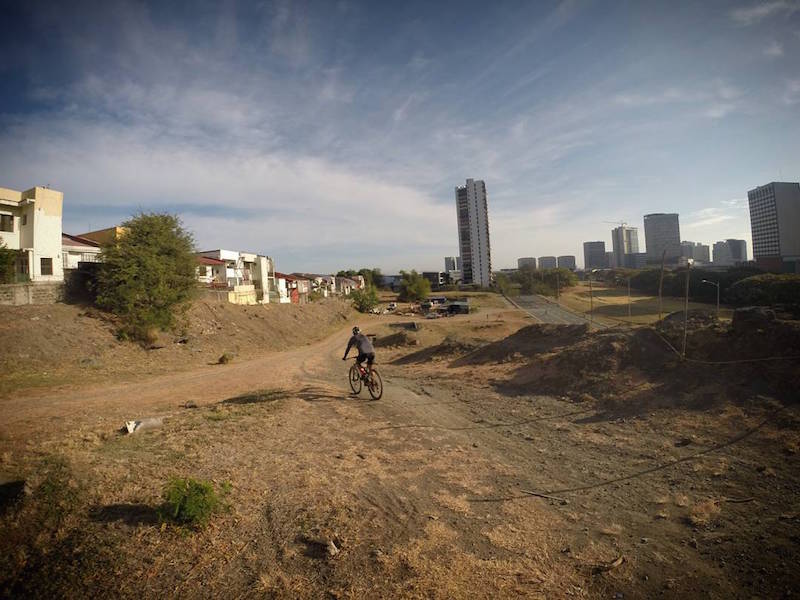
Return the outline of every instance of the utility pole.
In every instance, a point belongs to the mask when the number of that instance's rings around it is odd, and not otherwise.
[[[701,282],[717,286],[716,287],[716,317],[719,321],[720,305],[720,283],[704,279]]]
[[[627,283],[628,291],[628,314],[629,320],[631,317],[631,277],[628,277]]]
[[[686,281],[685,290],[685,308],[684,329],[682,353],[682,359],[685,360],[687,342],[688,328],[688,309],[689,289],[691,265],[692,265],[693,260],[688,258],[687,263]]]
[[[661,321],[663,316],[663,304],[662,300],[663,282],[665,266],[666,248],[662,253],[661,269],[660,273],[659,288],[659,321]]]

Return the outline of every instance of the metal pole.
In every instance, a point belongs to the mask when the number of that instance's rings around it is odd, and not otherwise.
[[[660,273],[659,288],[659,321],[662,321],[663,311],[662,294],[663,286],[663,282],[665,266],[666,249],[662,253],[661,269]]]
[[[629,320],[631,317],[631,279],[629,276],[628,281],[628,314]]]
[[[682,354],[682,358],[685,359],[687,342],[688,326],[688,309],[689,287],[690,276],[691,262],[687,262],[687,269],[685,291],[685,309],[684,330],[683,341]]]

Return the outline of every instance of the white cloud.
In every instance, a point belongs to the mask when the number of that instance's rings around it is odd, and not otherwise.
[[[785,105],[792,105],[800,102],[800,79],[793,80],[785,81],[785,87],[782,99]]]
[[[774,58],[780,57],[784,55],[783,46],[778,42],[774,40],[764,49],[763,53],[766,57]]]
[[[731,11],[730,16],[733,21],[742,26],[748,26],[756,24],[765,19],[783,14],[791,14],[798,9],[798,4],[787,0],[778,0],[762,2],[746,7],[741,7]]]

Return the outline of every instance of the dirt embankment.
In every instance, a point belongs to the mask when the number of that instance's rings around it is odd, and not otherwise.
[[[119,380],[186,369],[217,361],[224,352],[237,359],[300,346],[320,339],[353,318],[353,311],[346,302],[327,300],[305,305],[277,305],[239,306],[201,301],[194,303],[173,333],[163,335],[153,348],[146,349],[138,344],[117,339],[112,321],[104,313],[76,305],[58,304],[43,306],[4,307],[4,318],[0,324],[0,368],[4,374],[0,382],[0,394],[32,387],[105,380]]]
[[[683,320],[676,317],[667,318],[654,328],[612,329],[591,333],[582,325],[530,325],[496,342],[464,344],[448,338],[436,345],[419,349],[394,359],[396,365],[420,365],[433,360],[446,360],[450,368],[470,367],[476,377],[486,377],[498,391],[513,395],[547,394],[564,395],[583,400],[597,400],[612,412],[641,412],[657,406],[705,407],[724,400],[764,394],[787,400],[800,384],[800,359],[790,359],[800,356],[800,322],[778,319],[734,326],[707,315],[696,314],[690,319],[685,362],[678,355],[683,343]]]

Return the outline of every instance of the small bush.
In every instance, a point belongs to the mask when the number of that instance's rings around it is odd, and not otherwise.
[[[220,495],[215,491],[212,483],[208,481],[189,478],[172,478],[165,488],[163,494],[164,504],[160,511],[161,519],[170,520],[180,524],[199,528],[206,525],[211,516],[222,507],[222,501]],[[222,484],[222,495],[227,494],[230,488],[230,484]]]
[[[762,274],[739,280],[730,287],[727,292],[728,301],[737,306],[787,304],[800,302],[800,275],[792,274]]]
[[[218,360],[218,364],[227,364],[233,361],[234,357],[233,353],[228,352],[224,352],[219,358]]]
[[[354,290],[350,295],[354,308],[360,312],[365,313],[371,312],[379,303],[379,299],[377,293],[376,288],[369,286],[362,290]]]

